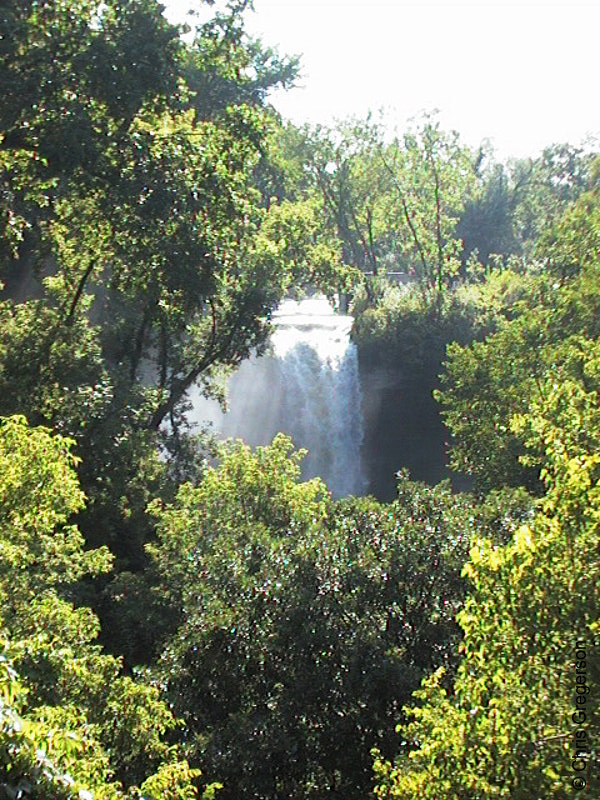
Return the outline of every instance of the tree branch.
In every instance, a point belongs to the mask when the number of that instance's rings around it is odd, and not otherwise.
[[[397,180],[395,173],[382,154],[382,161],[392,180],[392,182],[398,194],[405,219],[412,236],[419,255],[425,276],[428,276],[428,268],[423,249],[415,228],[412,222],[402,188]]]
[[[78,283],[76,291],[65,318],[65,323],[68,327],[72,324],[77,308],[87,282],[92,273],[94,268],[96,265],[96,261],[92,260],[84,272]]]
[[[182,378],[173,380],[167,399],[155,409],[147,424],[148,429],[157,431],[166,416],[173,412],[175,408],[185,393],[200,375],[204,371],[218,361],[224,361],[238,330],[240,318],[243,314],[243,307],[240,311],[237,321],[233,325],[228,337],[219,349],[215,349],[217,340],[217,322],[215,305],[211,297],[208,301],[211,307],[211,330],[205,356]]]

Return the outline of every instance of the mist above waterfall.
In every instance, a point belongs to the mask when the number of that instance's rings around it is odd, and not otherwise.
[[[273,315],[274,331],[267,354],[246,360],[227,383],[228,411],[224,414],[215,401],[208,400],[197,393],[191,396],[193,407],[188,417],[193,423],[211,422],[220,436],[240,438],[253,446],[269,443],[278,431],[291,435],[295,445],[309,450],[303,465],[303,478],[322,476],[335,497],[365,493],[366,483],[361,466],[360,453],[363,432],[357,351],[349,336],[353,317],[335,313],[325,296],[317,295],[300,301],[285,300]]]

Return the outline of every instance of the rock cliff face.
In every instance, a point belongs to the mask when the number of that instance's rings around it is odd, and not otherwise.
[[[395,498],[395,473],[402,468],[408,468],[412,479],[434,484],[449,477],[455,490],[466,490],[470,488],[470,480],[466,477],[453,472],[446,467],[447,457],[447,446],[450,436],[441,419],[438,405],[432,396],[432,387],[425,380],[402,374],[400,370],[370,366],[360,360],[359,365],[362,391],[364,435],[362,450],[362,463],[368,483],[368,492],[385,501]]]

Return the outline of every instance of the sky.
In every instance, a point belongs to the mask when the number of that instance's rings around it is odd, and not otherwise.
[[[598,41],[600,30],[600,0],[519,0],[462,0],[420,0],[254,0],[255,13],[247,15],[247,30],[284,54],[300,55],[302,64],[298,88],[274,94],[270,100],[282,115],[296,123],[331,124],[336,120],[384,110],[388,125],[402,132],[410,119],[437,109],[443,128],[457,130],[465,143],[475,147],[487,138],[500,158],[535,156],[546,145],[561,142],[580,144],[588,135],[600,136],[600,104],[597,97],[600,72]],[[172,21],[183,21],[187,9],[203,7],[197,0],[162,0]]]

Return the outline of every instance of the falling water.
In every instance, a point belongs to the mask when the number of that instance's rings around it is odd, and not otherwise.
[[[313,296],[300,301],[285,300],[273,316],[274,329],[269,355],[248,359],[228,381],[228,412],[222,414],[217,403],[198,396],[192,397],[193,407],[190,417],[194,422],[211,421],[221,436],[241,438],[253,446],[267,444],[279,430],[290,435],[295,445],[309,450],[303,468],[303,477],[308,478],[318,475],[323,478],[335,497],[364,493],[366,485],[360,462],[360,449],[362,438],[361,398],[356,347],[349,339],[352,317],[335,313],[324,296]]]

